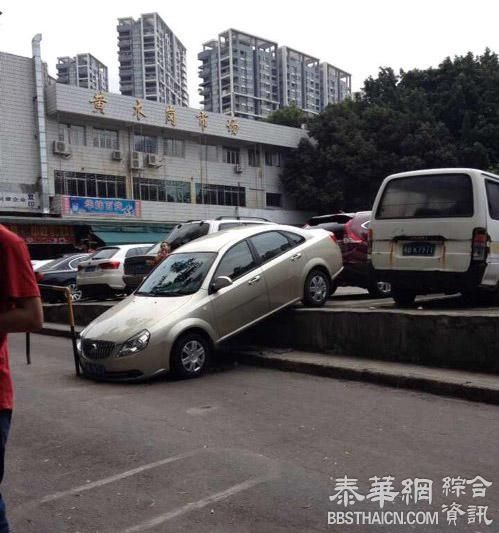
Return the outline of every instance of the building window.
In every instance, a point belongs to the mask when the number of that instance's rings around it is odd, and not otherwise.
[[[63,171],[55,170],[55,193],[73,196],[93,197],[102,198],[126,198],[126,192],[125,177],[77,172]]]
[[[86,134],[84,126],[79,126],[68,124],[59,124],[59,133],[58,137],[59,141],[63,141],[74,146],[86,146]]]
[[[154,136],[138,135],[134,134],[134,150],[140,152],[156,154],[158,153],[158,138]]]
[[[185,141],[183,140],[170,138],[166,138],[162,141],[164,141],[164,155],[171,157],[176,157],[185,158]]]
[[[266,203],[267,207],[282,207],[282,198],[280,193],[266,193]]]
[[[202,204],[236,206],[240,206],[244,207],[246,204],[245,191],[245,187],[238,187],[221,185],[205,184],[196,184],[196,199],[197,203]]]
[[[146,201],[174,202],[183,203],[191,203],[190,182],[182,181],[142,178],[134,178],[133,184],[134,192],[134,198]]]
[[[207,145],[200,145],[200,156],[202,161],[218,162],[218,149],[217,145],[211,145],[205,144]]]
[[[223,161],[226,163],[236,165],[240,163],[240,152],[238,148],[231,148],[223,147]]]
[[[101,148],[116,150],[119,150],[119,140],[118,131],[94,128],[93,133],[93,143],[94,147]]]
[[[268,166],[277,166],[277,167],[281,166],[281,155],[279,152],[275,152],[265,151],[265,165]]]
[[[260,165],[260,153],[258,149],[250,149],[249,148],[248,153],[249,166],[254,167],[259,167]]]

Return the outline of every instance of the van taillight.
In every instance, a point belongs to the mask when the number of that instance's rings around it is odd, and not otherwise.
[[[111,269],[118,269],[120,265],[120,262],[118,261],[110,261],[108,262],[102,263],[99,265],[101,269],[106,269],[104,270]]]
[[[367,252],[369,256],[372,254],[373,242],[373,230],[371,229],[368,230],[367,243]]]
[[[488,253],[489,245],[489,238],[484,228],[475,228],[473,232],[472,249],[472,261],[485,261]]]

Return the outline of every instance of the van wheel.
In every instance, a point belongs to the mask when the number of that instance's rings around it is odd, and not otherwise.
[[[174,344],[171,355],[171,367],[175,376],[182,379],[194,378],[202,375],[207,369],[211,356],[211,348],[209,343],[203,335],[192,332],[181,336]]]
[[[303,302],[306,306],[315,307],[320,307],[324,305],[330,294],[330,283],[329,276],[321,270],[315,269],[308,274],[305,282]]]
[[[404,290],[396,288],[392,286],[391,291],[391,295],[394,300],[398,306],[405,307],[413,305],[415,300],[416,294],[415,292],[408,290]]]
[[[373,298],[380,298],[389,297],[392,291],[391,284],[387,282],[380,281],[376,282],[372,282],[368,288],[369,295]]]

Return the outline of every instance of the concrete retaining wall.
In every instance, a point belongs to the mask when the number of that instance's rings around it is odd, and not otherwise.
[[[435,366],[490,372],[499,372],[499,320],[498,316],[435,313],[397,310],[391,311],[368,310],[292,309],[278,315],[238,336],[232,343],[258,345],[299,349]]]
[[[229,343],[237,346],[254,345],[298,349],[426,365],[499,373],[499,316],[484,312],[456,311],[440,312],[409,310],[391,310],[305,309],[297,308],[282,312],[232,339]],[[85,326],[111,306],[112,302],[83,304],[74,305],[76,325]],[[45,322],[67,323],[67,305],[45,305]]]

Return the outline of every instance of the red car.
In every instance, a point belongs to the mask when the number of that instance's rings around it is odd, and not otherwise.
[[[342,252],[344,268],[341,274],[341,278],[339,282],[344,285],[358,286],[367,289],[371,297],[382,297],[390,295],[391,288],[389,283],[376,281],[373,268],[368,258],[368,233],[371,216],[371,211],[357,212],[351,220],[347,222],[343,228],[343,238],[338,240],[338,244]]]

